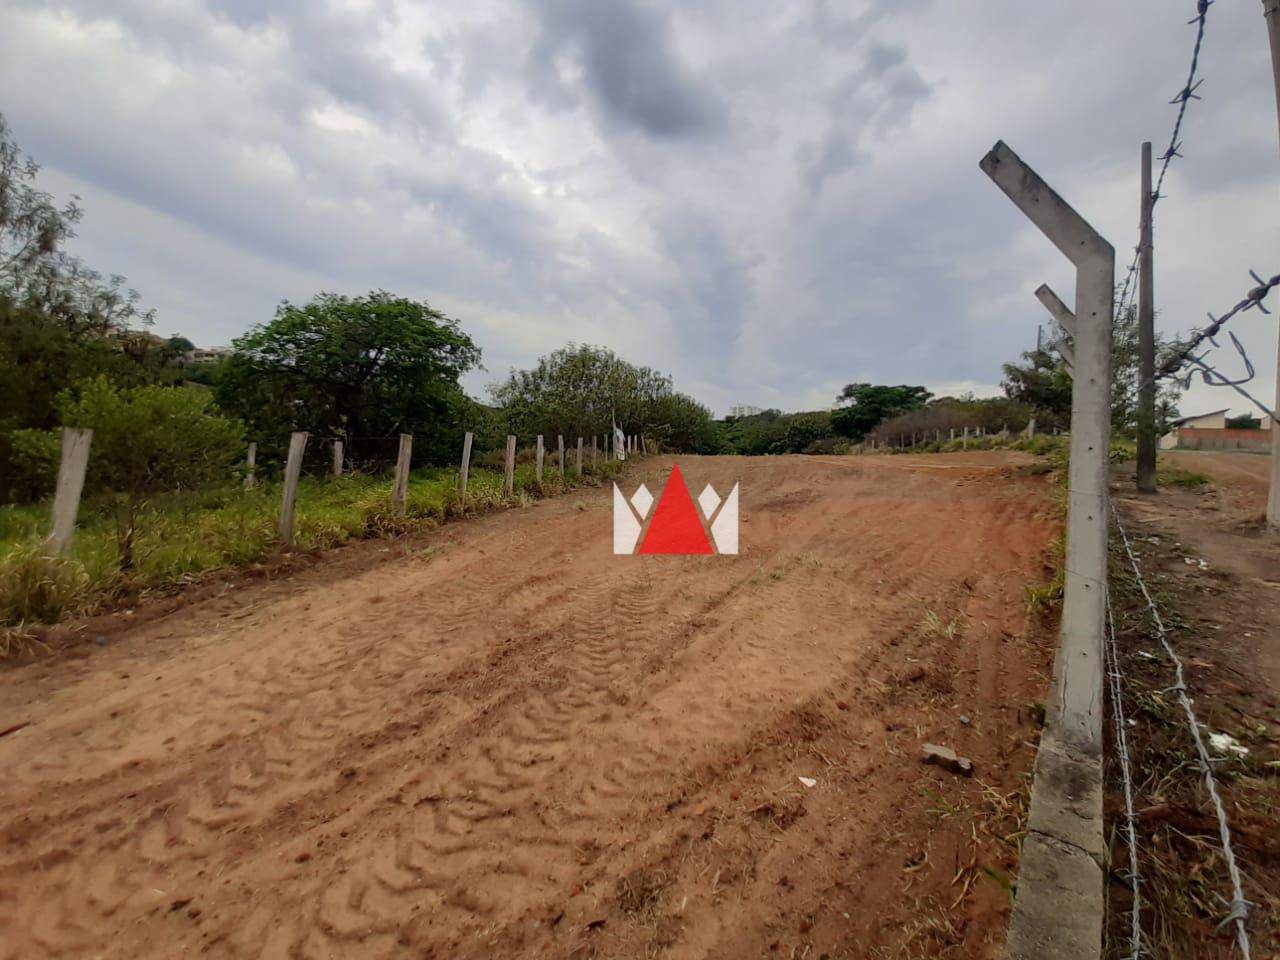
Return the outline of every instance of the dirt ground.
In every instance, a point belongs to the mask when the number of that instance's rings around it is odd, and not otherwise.
[[[82,641],[55,658],[0,673],[0,956],[136,958],[825,957],[997,957],[1003,939],[1026,787],[1053,652],[1049,627],[1028,620],[1025,586],[1049,577],[1048,546],[1060,531],[1050,478],[1017,469],[1027,458],[1005,452],[950,456],[679,458],[692,490],[741,482],[742,556],[616,557],[611,554],[610,493],[606,486],[449,526],[422,537],[351,545],[311,568],[81,625]],[[970,780],[919,761],[922,741],[949,745],[975,762]],[[671,461],[661,457],[635,468],[655,494]]]
[[[1200,487],[1162,486],[1156,497],[1136,495],[1129,470],[1117,471],[1113,484],[1118,509],[1184,667],[1187,690],[1205,733],[1229,734],[1247,755],[1222,754],[1214,765],[1247,898],[1253,905],[1248,923],[1254,957],[1280,957],[1280,843],[1276,831],[1280,786],[1280,539],[1263,528],[1269,458],[1244,453],[1175,452],[1161,455],[1160,465],[1206,474],[1212,482]],[[1230,928],[1218,930],[1230,888],[1215,817],[1201,780],[1184,714],[1170,690],[1173,669],[1157,643],[1146,606],[1131,580],[1122,550],[1113,551],[1113,588],[1117,595],[1117,630],[1134,773],[1145,954],[1214,960],[1240,956]],[[1128,852],[1117,839],[1110,895],[1109,957],[1130,956],[1129,932]],[[1125,813],[1113,743],[1109,743],[1107,821],[1119,830]]]

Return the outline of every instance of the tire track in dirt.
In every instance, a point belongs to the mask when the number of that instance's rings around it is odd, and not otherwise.
[[[696,772],[744,749],[744,739],[773,737],[830,686],[880,662],[934,602],[974,574],[975,550],[952,549],[955,540],[1002,541],[1013,528],[1029,547],[1001,558],[1017,588],[1052,526],[1041,503],[1023,493],[1000,500],[990,467],[970,466],[961,478],[919,475],[906,468],[802,458],[752,461],[692,458],[686,474],[723,492],[742,477],[743,557],[615,558],[608,555],[608,502],[602,493],[481,520],[425,561],[412,558],[366,575],[308,585],[295,596],[253,603],[204,629],[196,617],[160,650],[148,650],[148,627],[41,705],[27,745],[0,741],[0,758],[15,775],[0,788],[1,818],[0,938],[12,955],[166,956],[189,949],[226,957],[518,956],[565,942],[564,906],[587,879],[616,876],[642,846],[662,850],[666,828]],[[94,699],[93,684],[108,685],[128,673],[124,690]],[[8,676],[0,688],[3,709],[21,699]]]

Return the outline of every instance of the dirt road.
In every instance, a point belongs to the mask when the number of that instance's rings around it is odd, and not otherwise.
[[[246,585],[110,634],[106,645],[0,674],[0,730],[27,724],[0,738],[0,956],[142,958],[607,957],[998,956],[1009,900],[1000,883],[1014,867],[1023,771],[1029,768],[1052,650],[1027,624],[1024,585],[1045,578],[1045,549],[1058,532],[1046,477],[1015,475],[1013,454],[932,457],[680,458],[692,490],[742,482],[742,556],[613,557],[607,487],[473,520],[407,542],[359,544],[287,580]],[[921,741],[949,744],[975,761],[972,780],[918,762]],[[670,460],[653,460],[632,475],[656,492]]]

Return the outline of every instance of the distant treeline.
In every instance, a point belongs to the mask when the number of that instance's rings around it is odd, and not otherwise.
[[[839,406],[830,411],[815,411],[785,414],[775,409],[744,417],[731,417],[714,422],[715,444],[709,452],[728,454],[761,455],[795,453],[818,454],[845,453],[854,445],[868,439],[880,441],[893,440],[898,436],[941,430],[945,437],[951,428],[981,428],[992,434],[1006,427],[1012,432],[1024,429],[1032,412],[1030,406],[1005,398],[944,397],[933,399],[922,388],[853,385],[855,394],[861,386],[873,391],[909,391],[911,409],[899,412],[900,407],[891,406],[868,417],[853,415],[851,406]]]

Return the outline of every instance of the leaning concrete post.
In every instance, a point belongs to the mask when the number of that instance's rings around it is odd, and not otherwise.
[[[308,432],[294,432],[291,437],[287,458],[284,480],[281,509],[278,521],[278,532],[283,541],[292,547],[294,540],[294,525],[297,491]]]
[[[473,441],[473,435],[472,431],[466,431],[464,438],[460,475],[460,486],[459,490],[461,511],[465,513],[466,496],[469,473],[469,464]]]
[[[1075,333],[1075,315],[1046,283],[1036,289],[1035,294],[1064,332],[1068,338],[1074,341]],[[1064,338],[1058,338],[1050,344],[1062,357],[1069,371],[1074,371],[1074,349]]]
[[[645,436],[641,435],[640,439],[642,455],[646,456],[648,455],[647,444]]]
[[[565,451],[563,435],[558,435],[558,467],[561,478],[563,479],[565,475]]]
[[[537,482],[541,483],[543,475],[543,463],[545,454],[543,436],[539,434],[536,439],[535,473]]]
[[[257,442],[250,442],[248,448],[246,462],[246,472],[244,483],[246,489],[254,488],[256,481],[255,475]]]
[[[73,539],[79,503],[83,488],[93,433],[92,429],[63,427],[61,441],[61,456],[52,513],[50,543],[57,554],[64,555],[68,553]]]
[[[514,488],[514,470],[517,439],[515,435],[508,435],[507,441],[503,493],[506,497],[512,496]]]
[[[1092,751],[1101,749],[1101,647],[1104,621],[1107,527],[1107,456],[1110,422],[1110,382],[1114,263],[1114,249],[1001,141],[982,161],[981,167],[1077,268],[1076,309],[1072,322],[1076,371],[1073,379],[1066,586],[1061,639],[1065,672],[1058,684],[1058,707],[1064,734],[1073,742]]]
[[[332,473],[334,478],[341,478],[343,471],[343,459],[344,445],[342,440],[334,440],[332,447]]]
[[[583,472],[584,441],[582,437],[578,437],[577,442],[576,475],[581,478]]]
[[[1101,953],[1103,877],[1102,788],[1103,639],[1107,573],[1108,491],[1107,487],[1114,285],[1114,249],[1002,141],[981,160],[981,168],[1076,268],[1073,380],[1064,601],[1058,653],[1055,658],[1052,713],[1037,754],[1027,837],[1023,846],[1020,882],[1006,945],[1006,955],[1014,960],[1053,955],[1096,958]]]
[[[400,434],[399,440],[398,456],[394,475],[392,495],[394,516],[403,517],[406,512],[407,490],[410,475],[413,437],[407,434]]]

